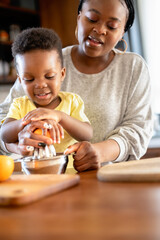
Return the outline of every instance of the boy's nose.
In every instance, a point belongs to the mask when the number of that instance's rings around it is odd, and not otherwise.
[[[37,80],[35,83],[35,88],[42,88],[47,87],[47,84],[44,80],[38,79]]]

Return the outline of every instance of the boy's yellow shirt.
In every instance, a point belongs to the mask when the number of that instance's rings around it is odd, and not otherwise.
[[[59,97],[61,98],[61,102],[57,108],[54,110],[58,110],[63,112],[81,121],[86,122],[90,122],[84,112],[84,103],[80,96],[76,94],[67,92],[59,92]],[[22,118],[29,112],[35,109],[36,109],[36,107],[32,101],[27,97],[29,96],[25,96],[18,98],[14,99],[13,103],[11,105],[8,113],[5,119],[2,120],[3,123],[6,118],[13,118],[18,120]],[[61,139],[61,143],[59,144],[54,144],[54,146],[56,150],[56,152],[64,152],[66,148],[70,145],[75,144],[73,143],[78,142],[74,139],[64,130],[64,139]],[[73,160],[69,161],[68,168],[73,167]]]

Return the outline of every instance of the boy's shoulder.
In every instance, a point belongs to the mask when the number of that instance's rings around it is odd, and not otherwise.
[[[25,95],[25,96],[18,97],[13,99],[13,102],[25,102],[29,100],[28,96]]]
[[[26,95],[21,97],[15,98],[13,99],[13,103],[11,103],[15,106],[19,106],[19,108],[24,108],[24,107],[33,105],[32,99],[31,101],[28,97],[28,95],[27,97]]]
[[[60,96],[62,100],[67,100],[74,101],[78,100],[76,101],[82,101],[81,97],[77,94],[72,92],[70,92],[60,91],[59,93],[59,97]]]
[[[72,98],[76,97],[80,98],[80,97],[77,93],[62,91],[60,91],[59,94],[59,96],[67,97],[71,97]]]

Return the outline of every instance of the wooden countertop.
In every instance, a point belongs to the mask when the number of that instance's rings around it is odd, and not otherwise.
[[[108,239],[127,240],[156,240],[160,239],[160,183],[108,183],[98,181],[96,177],[96,171],[88,171],[80,174],[80,184],[72,188],[45,198],[41,200],[25,206],[13,208],[5,207],[0,207],[0,239],[5,240],[15,239],[16,240],[42,239],[46,240],[50,239],[61,240],[104,240]]]

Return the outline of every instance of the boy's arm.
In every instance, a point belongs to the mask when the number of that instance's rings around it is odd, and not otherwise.
[[[59,122],[64,129],[75,139],[78,141],[87,141],[91,140],[91,139],[93,135],[93,130],[89,122],[83,122],[68,115],[62,112],[60,112],[61,116],[61,118],[60,122]]]
[[[89,122],[85,122],[77,119],[63,112],[56,110],[49,109],[43,108],[38,108],[28,113],[23,119],[23,124],[27,125],[29,123],[32,121],[47,120],[45,119],[52,120],[55,122],[60,124],[68,133],[70,135],[75,139],[78,141],[88,141],[92,138],[93,132],[91,125],[90,126]]]
[[[18,141],[18,133],[23,129],[24,125],[22,125],[22,119],[18,120],[11,118],[7,118],[4,122],[1,127],[1,138],[3,142],[4,140],[4,143],[14,143]]]

